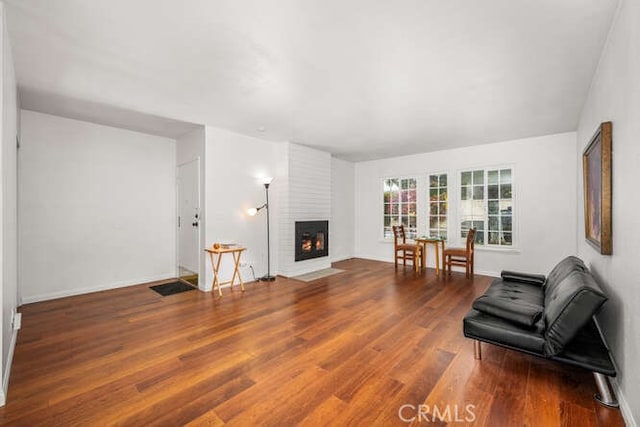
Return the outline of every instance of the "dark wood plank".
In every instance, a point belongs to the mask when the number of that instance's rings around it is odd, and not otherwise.
[[[7,405],[0,409],[0,423],[19,425],[296,425],[406,425],[397,412],[407,403],[430,418],[429,425],[455,424],[456,404],[459,418],[467,416],[465,405],[473,404],[474,425],[624,425],[619,411],[600,407],[591,398],[595,388],[589,373],[493,346],[483,345],[483,361],[473,359],[473,343],[463,337],[461,320],[474,298],[484,291],[493,279],[477,275],[472,280],[456,273],[444,280],[428,269],[417,274],[409,267],[395,271],[391,263],[354,259],[334,264],[346,272],[309,283],[283,278],[271,283],[247,283],[245,293],[224,289],[222,299],[203,292],[190,292],[162,298],[149,289],[147,284],[22,306],[23,324],[15,354]],[[415,418],[414,425],[424,425],[426,420]]]

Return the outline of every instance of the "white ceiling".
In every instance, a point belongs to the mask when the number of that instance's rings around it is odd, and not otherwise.
[[[133,111],[185,122],[212,125],[274,141],[290,141],[322,149],[344,159],[359,161],[575,130],[618,0],[108,0],[5,0],[17,77],[21,92],[28,94],[30,109],[56,108],[55,98],[94,105],[92,115],[101,115],[100,105],[120,111]]]

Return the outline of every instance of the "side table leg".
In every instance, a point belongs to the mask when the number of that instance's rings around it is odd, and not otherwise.
[[[222,255],[223,254],[218,254],[218,256],[214,269],[214,286],[217,285],[218,292],[220,297],[222,296],[221,288],[219,279],[218,274],[220,266]]]
[[[245,291],[244,286],[239,268],[240,258],[241,254],[241,250],[233,253],[234,263],[235,264],[234,273],[232,279],[232,285],[234,281],[237,274],[240,284],[242,293],[243,292]]]
[[[215,292],[216,287],[217,277],[215,266],[216,265],[215,262],[214,254],[211,252],[209,252],[209,254],[211,265],[213,272],[212,288],[212,292]]]
[[[230,289],[233,290],[233,284],[234,286],[236,276],[238,272],[238,267],[239,259],[237,259],[237,252],[233,252],[231,253],[234,261],[234,269],[232,277],[230,283]]]

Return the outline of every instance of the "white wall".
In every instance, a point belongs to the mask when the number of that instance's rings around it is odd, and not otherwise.
[[[329,235],[330,251],[330,258],[332,262],[350,258],[354,256],[355,246],[355,170],[355,166],[353,163],[335,158],[331,158],[331,215]]]
[[[393,262],[393,242],[382,240],[382,179],[387,177],[406,176],[415,176],[419,178],[418,197],[418,207],[422,220],[418,223],[419,233],[426,234],[427,174],[445,172],[449,173],[449,235],[455,237],[448,245],[457,245],[463,243],[454,239],[460,235],[459,226],[455,220],[459,196],[459,171],[466,168],[510,165],[514,170],[516,230],[514,236],[515,246],[513,251],[501,251],[476,247],[476,272],[485,274],[496,275],[503,269],[546,273],[564,256],[575,253],[576,232],[575,207],[576,166],[575,159],[575,133],[560,134],[505,142],[360,163],[356,163],[356,253],[359,257],[383,260]],[[434,266],[433,248],[429,248],[428,264]]]
[[[242,262],[253,266],[257,278],[267,273],[267,244],[265,211],[261,211],[253,218],[246,213],[248,208],[261,206],[265,201],[265,190],[258,178],[267,176],[276,177],[275,167],[278,144],[216,128],[206,126],[205,167],[206,192],[205,199],[205,239],[203,244],[206,248],[216,242],[241,244],[247,248],[241,257]],[[276,195],[281,182],[276,178],[271,185],[269,194],[271,207],[271,275],[277,272],[277,260],[274,255],[277,251]],[[227,254],[223,260],[220,273],[222,281],[230,280],[233,269],[231,256]],[[205,263],[206,275],[204,289],[211,289],[213,276],[209,259]],[[253,279],[249,268],[242,268],[241,273],[245,282]]]
[[[199,230],[201,250],[199,256],[198,287],[202,290],[206,289],[205,272],[207,259],[205,257],[204,247],[206,247],[206,240],[205,232],[206,228],[205,185],[205,142],[206,140],[205,127],[201,126],[176,139],[176,160],[177,166],[184,164],[196,159],[200,159],[200,209]]]
[[[201,126],[183,135],[176,139],[176,164],[179,165],[187,163],[198,158],[203,158],[204,154],[205,140],[205,127]]]
[[[175,207],[175,140],[28,111],[22,110],[21,122],[22,132],[19,172],[20,209],[20,281],[24,303],[173,277],[175,273],[176,222]]]
[[[579,165],[576,176],[578,185],[577,212],[578,253],[587,263],[605,289],[609,297],[600,316],[601,324],[619,368],[617,381],[622,392],[621,406],[628,425],[638,424],[640,419],[640,323],[640,268],[638,245],[640,241],[638,185],[640,174],[640,2],[633,0],[622,0],[607,43],[602,55],[588,98],[581,115],[577,135],[578,144],[576,157]],[[613,252],[611,256],[602,256],[585,241],[582,174],[581,158],[584,148],[601,122],[613,121],[612,194]]]
[[[0,3],[0,52],[2,112],[0,125],[2,137],[0,153],[0,181],[1,203],[2,208],[0,213],[1,223],[0,239],[2,243],[0,250],[0,276],[2,280],[2,290],[0,294],[2,313],[0,320],[2,337],[2,347],[0,379],[2,386],[0,390],[0,406],[4,405],[7,391],[12,358],[17,336],[17,332],[12,329],[12,318],[17,306],[18,259],[17,254],[17,151],[16,146],[17,124],[17,106],[16,85],[10,44],[6,27],[4,4]]]

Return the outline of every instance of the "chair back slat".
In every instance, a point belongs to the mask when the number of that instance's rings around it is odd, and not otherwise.
[[[474,250],[475,240],[476,230],[477,229],[473,228],[468,231],[466,242],[466,250],[468,254],[471,254]]]
[[[403,224],[398,226],[394,226],[392,227],[394,235],[394,245],[402,244],[406,243],[406,236]]]

